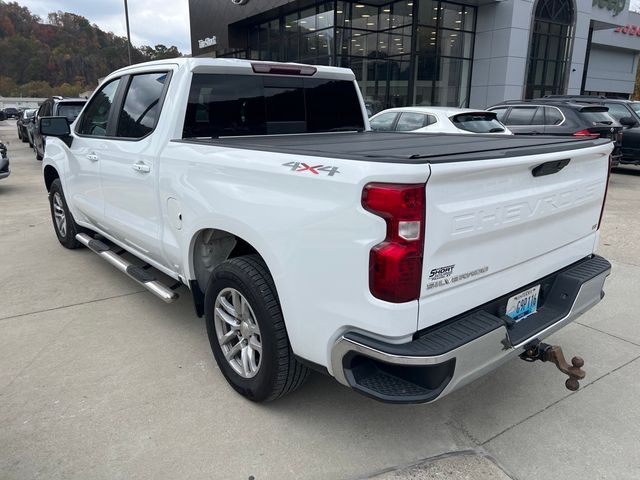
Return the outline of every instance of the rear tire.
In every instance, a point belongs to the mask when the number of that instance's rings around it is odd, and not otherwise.
[[[226,260],[214,269],[205,293],[205,311],[207,332],[213,353],[219,367],[227,381],[238,393],[255,402],[274,400],[295,390],[303,384],[309,373],[308,369],[295,358],[290,345],[279,301],[273,280],[262,258],[254,254]]]
[[[65,248],[72,249],[76,249],[84,246],[74,238],[82,229],[76,224],[68,207],[65,199],[60,180],[56,178],[52,183],[49,192],[49,200],[54,230],[59,241]]]

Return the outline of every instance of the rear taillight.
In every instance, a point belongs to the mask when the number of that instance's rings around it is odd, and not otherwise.
[[[373,247],[370,253],[369,272],[370,291],[375,297],[389,302],[400,303],[418,299],[420,295],[425,215],[425,184],[398,184],[370,183],[363,188],[362,204],[365,209],[383,218],[387,227],[386,237],[384,241]]]
[[[607,175],[607,179],[605,188],[604,197],[602,203],[597,229],[599,230],[600,228],[604,212],[608,190],[612,165],[612,157],[610,154],[609,158]]]
[[[599,134],[595,133],[592,132],[587,129],[583,129],[585,130],[581,130],[574,133],[573,136],[583,137],[587,136],[592,137],[599,137]]]

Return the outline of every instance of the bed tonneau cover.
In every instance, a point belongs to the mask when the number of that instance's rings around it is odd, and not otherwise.
[[[471,134],[424,134],[393,132],[340,132],[291,135],[277,135],[225,137],[210,139],[200,138],[177,140],[182,142],[213,145],[222,147],[334,158],[342,158],[366,161],[377,161],[393,163],[437,163],[513,157],[580,149],[604,144],[611,141],[607,139],[576,137],[541,136],[519,136]]]

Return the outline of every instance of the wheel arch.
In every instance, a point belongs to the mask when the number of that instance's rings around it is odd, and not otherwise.
[[[51,185],[55,179],[59,179],[60,176],[56,168],[50,165],[46,165],[43,170],[44,180],[47,191],[49,192]]]
[[[211,274],[216,267],[226,260],[244,255],[257,254],[265,263],[270,273],[269,261],[254,244],[243,237],[227,230],[218,228],[200,228],[191,235],[188,260],[189,272],[189,285],[193,295],[195,309],[198,316],[202,316],[204,312],[204,294]]]

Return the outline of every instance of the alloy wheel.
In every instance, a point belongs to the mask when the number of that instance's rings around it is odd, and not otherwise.
[[[66,215],[64,209],[62,197],[59,192],[55,192],[53,196],[53,212],[56,225],[58,231],[61,237],[66,237],[67,230],[66,219]]]
[[[239,291],[233,288],[224,288],[217,296],[214,308],[214,315],[215,329],[220,347],[225,358],[234,371],[243,378],[252,378],[257,374],[260,368],[262,357],[262,349],[260,329],[256,321],[255,315],[248,301]]]

